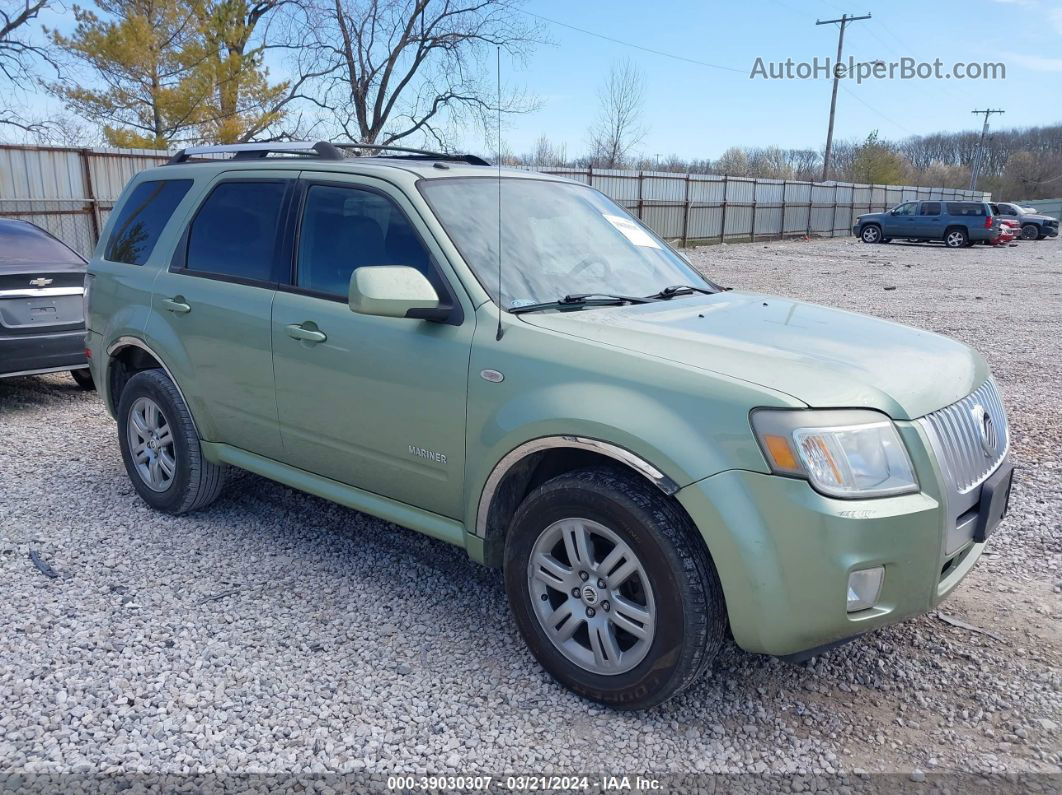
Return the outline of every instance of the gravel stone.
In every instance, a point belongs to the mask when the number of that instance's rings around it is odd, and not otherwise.
[[[876,772],[1060,773],[1062,698],[1062,531],[1062,242],[1055,240],[949,251],[938,245],[867,245],[845,239],[702,247],[690,253],[695,264],[721,283],[856,310],[951,335],[986,355],[1003,390],[1018,471],[1011,511],[979,564],[946,604],[946,614],[1002,637],[1002,642],[925,615],[879,631],[799,665],[747,654],[730,644],[701,681],[673,701],[643,713],[612,712],[580,699],[550,680],[525,648],[511,620],[499,574],[470,562],[462,550],[248,474],[235,473],[221,499],[207,510],[175,519],[152,511],[138,499],[122,467],[114,426],[95,394],[80,391],[67,374],[0,380],[0,770],[7,772],[263,771],[299,776],[321,771],[389,773],[635,771],[799,774],[792,791],[826,790],[831,772],[862,776]],[[60,574],[49,580],[27,558],[31,547]]]

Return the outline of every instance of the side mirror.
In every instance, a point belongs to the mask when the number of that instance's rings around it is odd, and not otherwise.
[[[367,266],[356,268],[352,273],[349,285],[348,303],[351,311],[362,314],[387,317],[440,319],[440,313],[445,316],[449,311],[449,307],[441,307],[439,297],[435,289],[424,275],[415,268],[406,266]]]

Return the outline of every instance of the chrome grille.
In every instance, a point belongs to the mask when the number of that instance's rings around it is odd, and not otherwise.
[[[957,402],[925,416],[922,420],[935,434],[938,447],[939,464],[957,494],[966,494],[981,484],[1002,461],[1009,447],[1009,432],[1001,399],[993,381],[989,379],[968,396]],[[978,406],[991,418],[998,441],[992,454],[987,454],[982,444],[982,429]]]

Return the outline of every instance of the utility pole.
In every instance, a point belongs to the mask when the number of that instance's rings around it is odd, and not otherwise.
[[[979,142],[972,169],[970,185],[970,191],[976,190],[976,185],[983,157],[984,145],[989,126],[989,117],[993,114],[1002,114],[1006,111],[999,109],[976,110],[970,111],[974,114],[984,114],[984,122]]]
[[[836,60],[834,64],[834,75],[830,107],[828,131],[824,156],[822,180],[826,181],[830,164],[832,149],[834,124],[839,78],[838,68],[841,63],[845,29],[847,24],[856,21],[870,19],[872,15],[868,12],[865,16],[850,16],[844,13],[840,19],[822,20],[817,20],[815,25],[839,24],[839,34]]]

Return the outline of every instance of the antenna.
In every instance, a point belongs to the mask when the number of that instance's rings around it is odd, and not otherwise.
[[[503,310],[502,299],[502,177],[501,108],[500,45],[496,49],[497,106],[497,136],[496,147],[497,151],[496,160],[497,164],[498,202],[498,320],[496,335],[496,341],[500,341],[503,335],[502,318]]]

